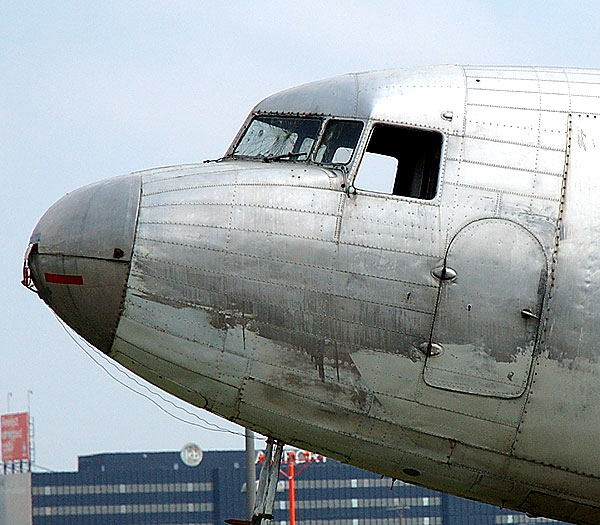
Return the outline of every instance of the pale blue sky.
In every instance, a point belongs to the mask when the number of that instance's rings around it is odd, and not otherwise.
[[[120,1],[60,2],[4,0],[0,8],[0,191],[3,198],[0,215],[0,413],[6,412],[9,391],[12,411],[26,410],[29,389],[36,434],[36,461],[39,465],[58,470],[75,468],[77,455],[108,451],[173,450],[192,440],[205,449],[243,448],[243,437],[210,431],[176,421],[111,378],[70,339],[48,308],[19,284],[23,253],[33,226],[48,207],[69,190],[100,179],[150,167],[198,161],[222,155],[249,110],[261,98],[292,85],[352,71],[444,63],[546,65],[597,68],[600,4],[594,2],[370,1],[296,2]],[[161,404],[187,420],[196,419],[155,398]],[[142,389],[117,371],[113,373],[137,390]],[[218,419],[188,407],[195,413],[214,422]]]

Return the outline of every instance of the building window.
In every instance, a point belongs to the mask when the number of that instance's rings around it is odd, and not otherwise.
[[[375,124],[369,142],[353,185],[358,189],[426,200],[434,199],[437,191],[443,138],[440,133],[428,130],[380,124]]]

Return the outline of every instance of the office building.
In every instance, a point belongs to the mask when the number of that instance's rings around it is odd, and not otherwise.
[[[0,482],[0,491],[13,476],[19,476],[19,483],[13,483],[23,498],[23,483],[30,483],[31,505],[25,512],[30,512],[32,525],[135,524],[221,524],[228,518],[245,519],[245,464],[243,451],[209,451],[186,457],[179,452],[111,453],[80,457],[77,472],[6,474]],[[551,520],[531,520],[519,513],[473,502],[381,477],[372,473],[328,459],[307,463],[303,461],[303,454],[299,453],[295,479],[296,525],[333,523],[342,525],[383,524],[422,525],[479,525],[545,523]],[[288,484],[281,475],[275,506],[273,524],[288,525]],[[0,493],[0,502],[11,500]]]

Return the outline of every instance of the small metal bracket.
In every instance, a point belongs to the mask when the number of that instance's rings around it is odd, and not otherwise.
[[[441,113],[441,118],[447,121],[452,121],[453,117],[453,112],[449,110],[448,110]]]
[[[539,320],[539,316],[535,315],[530,309],[526,308],[521,311],[521,317],[526,320],[531,319]]]
[[[349,197],[350,199],[351,196],[356,194],[356,188],[351,184],[345,184],[347,185],[342,184],[342,188],[343,188],[348,198]]]

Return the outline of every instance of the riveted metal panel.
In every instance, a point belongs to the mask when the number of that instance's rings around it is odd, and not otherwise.
[[[570,86],[566,75],[558,73],[554,78],[545,78],[542,75],[538,74],[540,86],[540,90],[543,96],[544,94],[557,95],[570,95]]]
[[[186,187],[172,188],[167,188],[160,190],[155,186],[154,190],[151,193],[146,186],[143,201],[143,208],[150,208],[159,206],[196,204],[208,206],[213,205],[226,205],[231,202],[233,194],[233,187],[223,185],[223,177],[222,175],[218,184],[215,183],[211,184],[206,181],[202,184],[196,183],[187,183]]]
[[[547,112],[565,112],[569,111],[571,103],[571,98],[569,94],[551,93],[545,93],[541,92],[540,95],[540,106]]]
[[[67,194],[50,208],[40,220],[32,235],[32,242],[38,243],[38,253],[72,256],[91,257],[112,260],[115,248],[124,252],[119,261],[128,261],[131,256],[140,192],[141,177],[134,174],[115,178],[89,185]]]
[[[192,188],[199,185],[204,186],[216,185],[222,182],[224,173],[237,170],[235,166],[224,162],[181,165],[150,169],[138,172],[143,178],[144,182],[144,186],[143,190],[145,195],[151,195],[157,191],[163,193],[163,192],[184,190]]]
[[[539,138],[539,115],[535,112],[523,112],[512,109],[472,105],[468,107],[467,118],[465,124],[465,135],[469,137],[487,139],[497,142],[501,142],[537,146]]]
[[[488,396],[518,397],[525,391],[536,343],[538,323],[545,292],[547,264],[543,249],[537,240],[523,227],[509,221],[488,219],[474,222],[462,229],[450,244],[446,257],[446,265],[457,273],[457,279],[441,283],[431,342],[442,346],[441,354],[428,354],[424,376],[427,384],[436,387]],[[521,314],[526,309],[536,318],[527,319]]]
[[[435,257],[439,255],[439,249],[441,238],[438,226],[439,207],[420,200],[387,196],[383,195],[375,196],[359,192],[357,196],[346,203],[340,242],[377,249],[384,249]]]
[[[359,73],[332,78],[289,89],[266,98],[254,108],[253,112],[284,112],[335,115],[339,117],[355,117],[418,125],[448,131],[458,131],[462,128],[464,93],[464,84],[462,70],[459,66],[442,66]],[[442,113],[450,111],[454,114],[452,120],[442,119]]]
[[[119,319],[132,253],[140,195],[141,176],[133,174],[86,186],[66,195],[49,209],[36,225],[31,241],[35,245],[28,256],[33,280],[41,297],[66,323],[93,345],[105,352],[110,350]]]
[[[483,66],[465,66],[465,73],[468,78],[491,79],[525,80],[534,79],[539,68],[525,67],[513,67],[509,66],[500,68]]]
[[[534,171],[524,170],[507,166],[491,165],[480,163],[462,162],[459,170],[454,172],[448,171],[447,182],[455,183],[470,187],[486,189],[500,193],[517,194],[535,199],[548,199],[558,202],[558,197],[562,184],[562,177],[554,173],[538,173]]]
[[[565,203],[558,245],[547,329],[544,335],[544,352],[537,358],[535,378],[514,451],[518,456],[593,476],[600,477],[600,464],[596,450],[597,437],[600,433],[600,391],[599,387],[600,367],[597,332],[600,325],[600,289],[598,285],[600,258],[596,241],[600,232],[600,213],[596,197],[600,192],[600,179],[597,174],[600,163],[600,117],[585,115],[572,115],[569,162],[566,176]],[[565,440],[565,428],[573,430]],[[557,392],[569,393],[560,396]]]
[[[571,96],[571,111],[575,113],[584,114],[600,114],[600,94],[594,97],[580,96]]]
[[[515,96],[515,94],[509,91],[498,91],[482,89],[468,91],[467,105],[480,105],[527,110],[540,110],[540,98],[538,92],[529,92],[519,93],[519,96]]]
[[[209,202],[205,203],[198,199],[196,202],[190,202],[144,206],[140,207],[140,212],[139,221],[140,225],[151,225],[156,226],[159,230],[161,227],[178,226],[202,227],[215,228],[226,224],[230,211],[228,205],[224,202],[220,205],[213,205]]]
[[[65,257],[61,255],[35,254],[30,260],[32,274],[37,287],[46,303],[72,328],[94,346],[105,352],[110,350],[119,319],[129,267],[126,262],[110,261],[100,259],[73,257]],[[48,282],[48,273],[77,276],[81,278],[80,284],[64,284]]]
[[[570,89],[573,94],[587,94],[591,96],[595,93],[597,93],[600,88],[599,84],[600,82],[600,73],[598,70],[588,69],[566,69],[565,73],[571,85]]]
[[[560,167],[564,158],[564,151],[549,151],[535,146],[504,142],[496,142],[485,139],[467,138],[464,142],[464,161],[469,162],[523,170],[538,171],[546,171],[542,168],[551,169],[550,173],[561,177]],[[546,157],[550,157],[549,162],[544,161]]]
[[[248,191],[241,191],[236,193],[236,207],[269,209],[320,215],[338,215],[338,210],[339,202],[336,195],[332,198],[331,191],[327,188],[309,188],[301,193],[302,199],[294,199],[293,189],[288,190],[282,186],[279,190],[265,192],[262,188],[253,189],[248,187]]]
[[[474,94],[479,90],[483,93],[490,92],[494,92],[515,93],[520,95],[530,93],[538,93],[539,89],[539,81],[535,78],[524,79],[510,78],[486,77],[479,77],[475,78],[470,75],[467,79],[467,88],[469,91],[469,95]]]
[[[548,111],[522,111],[517,109],[497,107],[486,105],[469,105],[467,109],[467,117],[465,125],[465,133],[467,137],[486,139],[496,142],[502,142],[510,144],[519,144],[546,149],[564,151],[566,142],[567,118],[564,113]]]
[[[256,259],[260,262],[264,259],[288,265],[295,265],[304,269],[299,271],[310,272],[311,268],[331,268],[335,259],[336,247],[334,242],[322,242],[316,243],[310,236],[300,237],[288,237],[284,238],[270,233],[266,234],[259,231],[246,231],[240,230],[229,230],[229,239],[228,252],[233,256],[240,256],[249,259]],[[250,262],[247,264],[256,264]]]
[[[294,205],[290,200],[288,209],[268,207],[260,207],[234,206],[231,212],[231,229],[252,232],[261,232],[275,235],[293,237],[305,237],[323,241],[333,241],[337,216],[333,214],[308,212],[290,208]]]

